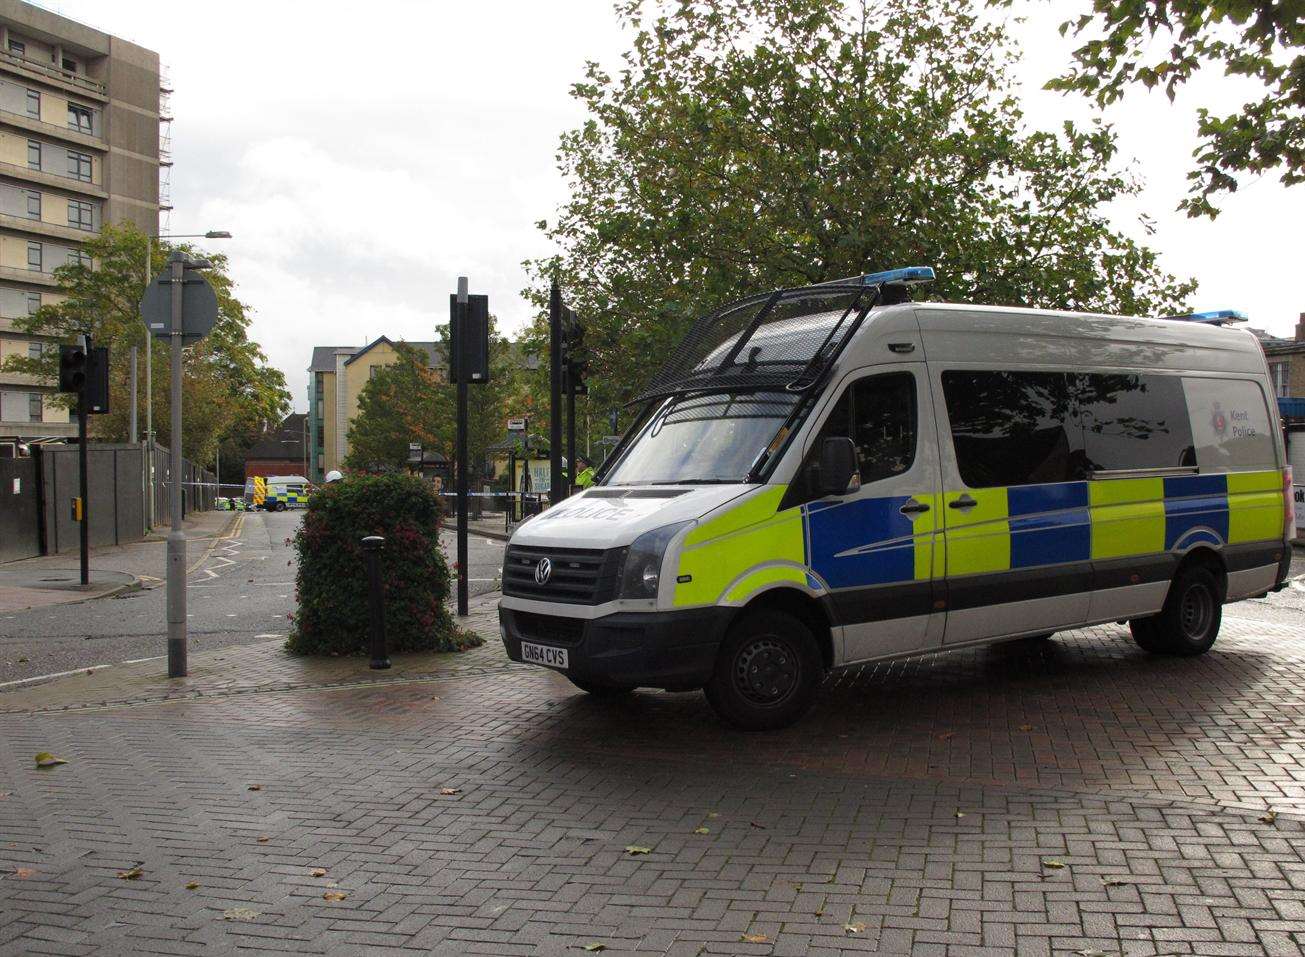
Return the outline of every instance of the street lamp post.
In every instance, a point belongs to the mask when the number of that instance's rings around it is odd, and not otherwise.
[[[148,486],[147,507],[149,527],[153,528],[155,524],[155,477],[153,453],[154,439],[152,408],[152,347],[153,337],[149,335],[147,329],[145,357],[146,424],[145,437],[148,460],[146,479]],[[158,239],[231,239],[233,234],[225,230],[211,230],[201,234],[147,234],[146,254],[144,264],[144,282],[147,289],[151,279],[153,242]],[[136,442],[136,410],[138,406],[138,398],[136,386],[137,346],[133,345],[131,349],[131,390],[132,394],[131,431],[132,442]]]

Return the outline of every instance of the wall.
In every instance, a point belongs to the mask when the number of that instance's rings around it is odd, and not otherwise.
[[[141,448],[128,445],[97,445],[88,448],[88,491],[91,546],[122,544],[143,538],[145,531],[141,476],[143,457]],[[40,445],[35,455],[41,486],[46,554],[54,554],[78,550],[81,530],[72,517],[71,502],[79,493],[79,459],[77,447],[72,445]]]
[[[323,382],[323,397],[321,407],[321,413],[323,425],[323,460],[322,473],[340,467],[336,449],[336,387],[337,377],[334,372],[323,372],[322,376]]]
[[[30,458],[0,459],[0,562],[29,558],[40,554],[38,511],[38,494],[35,460]]]

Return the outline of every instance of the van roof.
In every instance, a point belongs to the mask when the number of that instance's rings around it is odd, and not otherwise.
[[[875,339],[885,325],[910,325],[909,315],[914,314],[924,336],[925,358],[935,361],[1062,365],[1072,367],[1087,363],[1104,367],[1259,373],[1264,371],[1263,353],[1256,338],[1249,331],[1192,322],[1059,310],[952,303],[916,302],[874,309],[847,349],[844,360],[865,362],[884,361],[884,356],[866,354]]]

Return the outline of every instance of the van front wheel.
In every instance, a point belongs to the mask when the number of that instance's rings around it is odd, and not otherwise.
[[[704,689],[708,702],[723,721],[743,730],[770,730],[784,727],[799,719],[811,706],[822,677],[823,667],[816,641],[809,628],[796,617],[781,611],[758,611],[746,615],[732,627],[718,655],[713,675]]]

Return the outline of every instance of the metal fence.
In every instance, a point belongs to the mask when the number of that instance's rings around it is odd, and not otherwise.
[[[0,562],[77,550],[81,532],[73,514],[73,502],[79,493],[80,465],[77,445],[37,445],[29,458],[0,459]],[[140,540],[149,531],[151,484],[154,504],[154,525],[168,524],[171,474],[168,449],[156,446],[151,453],[143,444],[93,444],[88,447],[89,538],[92,546],[114,545]],[[183,500],[186,511],[212,510],[217,492],[214,474],[188,461],[183,466]],[[152,460],[154,467],[153,484],[147,467]]]

